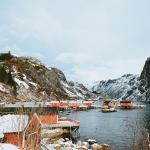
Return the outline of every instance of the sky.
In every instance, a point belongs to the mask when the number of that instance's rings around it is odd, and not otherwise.
[[[56,67],[62,70],[65,74],[68,80],[90,83],[90,82],[116,78],[128,73],[135,74],[140,74],[144,65],[145,61],[150,55],[150,0],[10,0],[0,0],[0,52],[6,52],[10,50],[13,54],[24,56],[30,56],[38,58],[46,65],[52,67]]]

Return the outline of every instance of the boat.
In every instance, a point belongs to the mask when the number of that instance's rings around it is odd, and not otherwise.
[[[78,111],[86,111],[88,108],[88,106],[82,105],[78,107],[75,109]]]
[[[114,112],[118,111],[114,108],[102,108],[101,111],[105,113],[108,112]]]
[[[93,139],[88,139],[87,142],[91,145],[97,142],[96,141],[96,140],[92,138]]]
[[[146,105],[137,105],[137,108],[141,108],[141,109],[146,107]]]

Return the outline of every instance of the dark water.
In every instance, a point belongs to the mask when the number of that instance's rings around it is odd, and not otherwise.
[[[127,150],[131,149],[131,147],[132,143],[134,139],[133,135],[138,136],[138,134],[142,134],[142,133],[138,131],[144,131],[144,133],[149,131],[150,129],[150,124],[149,126],[150,118],[150,105],[147,105],[147,107],[143,109],[123,110],[118,110],[117,112],[109,113],[103,113],[98,109],[90,110],[86,112],[87,111],[74,112],[67,116],[69,117],[80,121],[80,132],[81,136],[80,139],[83,140],[87,140],[88,138],[92,138],[96,139],[98,143],[106,143],[110,145],[111,145],[114,150]]]

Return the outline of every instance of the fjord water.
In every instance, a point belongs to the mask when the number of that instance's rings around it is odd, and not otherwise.
[[[84,141],[88,139],[88,138],[92,138],[96,139],[98,143],[106,143],[110,145],[113,149],[118,150],[130,150],[131,148],[132,141],[132,137],[135,131],[139,132],[135,130],[140,130],[147,129],[148,133],[150,129],[149,123],[150,125],[150,106],[149,104],[143,109],[122,110],[118,110],[117,112],[109,113],[102,113],[100,109],[96,109],[85,111],[74,112],[69,115],[70,118],[75,119],[80,121],[80,139]],[[128,129],[129,125],[131,127]]]

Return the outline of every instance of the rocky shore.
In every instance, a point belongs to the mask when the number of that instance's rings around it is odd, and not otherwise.
[[[92,139],[90,139],[86,141],[83,142],[79,141],[75,143],[74,143],[70,140],[67,138],[64,139],[62,138],[58,140],[51,144],[48,144],[43,141],[42,148],[42,150],[112,150],[110,146],[106,144],[100,144],[96,143],[96,141]]]

